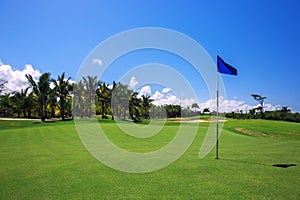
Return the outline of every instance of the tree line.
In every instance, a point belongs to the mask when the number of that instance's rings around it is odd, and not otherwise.
[[[10,117],[11,116],[33,118],[39,117],[43,122],[48,118],[60,117],[62,120],[71,119],[74,117],[90,117],[95,115],[99,115],[104,119],[113,119],[131,120],[135,122],[139,122],[155,118],[168,118],[200,116],[199,106],[196,102],[185,108],[180,105],[153,105],[153,99],[148,95],[140,95],[136,92],[132,90],[126,85],[119,82],[114,82],[110,85],[97,79],[97,76],[87,76],[82,78],[78,83],[72,83],[70,77],[66,77],[64,72],[55,79],[51,78],[51,73],[44,73],[39,78],[36,82],[30,74],[25,75],[29,86],[19,91],[15,91],[7,92],[5,85],[7,82],[0,79],[0,116]],[[251,94],[252,97],[259,102],[259,106],[250,110],[246,113],[242,111],[236,112],[226,113],[226,117],[245,119],[255,119],[257,118],[275,120],[282,120],[296,122],[300,122],[300,113],[292,113],[290,109],[286,106],[280,110],[272,111],[264,111],[264,100],[267,98],[257,94]],[[209,108],[204,108],[202,114],[216,114],[208,109]]]
[[[258,94],[251,94],[251,95],[255,101],[259,102],[259,106],[252,109],[245,113],[241,110],[237,112],[226,113],[226,117],[232,118],[243,119],[258,119],[275,120],[279,120],[293,122],[300,122],[300,114],[298,113],[292,113],[288,106],[284,106],[279,110],[269,111],[265,111],[264,108],[264,101],[267,97],[262,96]]]
[[[72,98],[71,94],[73,90],[73,85],[70,81],[70,77],[66,78],[64,73],[55,79],[51,78],[49,73],[45,73],[40,76],[39,81],[35,81],[33,77],[29,74],[26,74],[25,76],[28,82],[28,87],[19,91],[6,92],[5,95],[1,93],[5,91],[5,88],[6,81],[1,80],[0,91],[1,96],[0,101],[0,115],[7,117],[9,116],[26,117],[31,118],[36,117],[40,117],[43,122],[49,117],[54,118],[58,110],[60,116],[64,121],[68,117],[72,116]],[[50,83],[53,83],[54,87],[50,89]]]
[[[116,118],[124,120],[130,120],[138,122],[152,118],[176,117],[187,116],[195,116],[201,114],[195,110],[199,107],[196,102],[190,107],[196,109],[193,111],[189,108],[183,108],[179,105],[165,105],[157,106],[153,104],[153,99],[148,95],[140,95],[132,90],[126,85],[119,82],[114,82],[110,85],[97,79],[96,75],[83,77],[78,83],[72,83],[70,77],[66,77],[64,72],[55,79],[51,78],[51,73],[43,73],[36,82],[30,74],[25,75],[28,83],[28,87],[19,91],[5,92],[4,94],[6,81],[0,80],[0,115],[5,117],[12,116],[33,118],[39,117],[43,122],[48,118],[60,117],[62,120],[71,119],[74,117],[90,117],[96,115],[100,115],[104,120],[110,117],[113,121]]]

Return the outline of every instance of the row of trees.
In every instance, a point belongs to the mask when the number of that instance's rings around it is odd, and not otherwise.
[[[264,111],[263,116],[262,118],[261,115],[261,114],[257,112],[254,111],[255,109],[250,110],[248,113],[243,113],[242,111],[238,112],[226,113],[226,117],[232,118],[243,119],[257,119],[276,120],[280,120],[294,122],[300,122],[300,114],[298,113],[292,113],[290,109],[287,109],[289,108],[285,106],[278,110],[272,111]]]
[[[195,110],[200,108],[196,102],[191,107],[183,108],[179,105],[171,105],[155,106],[152,98],[148,95],[140,95],[132,90],[126,85],[119,82],[115,82],[111,85],[98,80],[96,76],[90,76],[82,77],[82,80],[77,83],[70,83],[70,77],[66,78],[65,73],[63,73],[55,79],[51,78],[51,73],[45,73],[40,76],[39,81],[35,81],[33,77],[29,74],[25,75],[28,82],[28,87],[19,91],[8,92],[2,94],[5,89],[6,82],[2,80],[0,84],[0,115],[4,116],[33,117],[40,117],[43,122],[48,118],[59,117],[63,120],[73,117],[90,117],[94,115],[100,115],[105,119],[110,115],[113,120],[117,117],[118,119],[131,120],[138,122],[144,119],[169,117],[192,116],[201,114]],[[205,112],[210,112],[207,108]]]
[[[71,116],[72,100],[71,93],[73,89],[73,86],[70,82],[70,77],[66,78],[64,73],[56,79],[51,79],[50,73],[44,73],[37,82],[33,78],[29,73],[25,75],[28,81],[28,87],[19,91],[15,91],[1,95],[0,104],[0,113],[4,116],[12,116],[15,112],[19,118],[22,115],[29,118],[37,116],[41,117],[42,122],[49,117],[55,117],[57,109],[60,116],[64,121],[66,117]],[[1,88],[0,92],[4,92],[6,82],[2,80]],[[50,83],[53,83],[54,87],[50,89]]]
[[[294,122],[300,122],[300,114],[298,113],[292,113],[290,109],[286,106],[282,107],[280,110],[268,111],[264,111],[264,101],[266,97],[256,94],[251,94],[254,100],[258,101],[259,102],[259,106],[248,111],[249,112],[244,114],[242,110],[238,112],[226,113],[226,117],[232,118],[245,119],[259,119],[276,120],[280,120]]]
[[[201,114],[195,110],[194,112],[189,108],[183,108],[179,105],[165,105],[157,106],[153,104],[153,99],[148,95],[143,95],[139,96],[139,94],[130,89],[127,85],[120,83],[113,82],[111,86],[104,82],[98,81],[96,77],[87,76],[82,78],[82,79],[74,88],[74,99],[73,110],[74,116],[81,117],[89,117],[94,114],[101,115],[103,119],[108,118],[107,115],[111,115],[113,120],[116,116],[118,119],[129,120],[136,122],[142,121],[143,119],[171,117],[192,116]],[[200,108],[197,104],[193,104],[192,107]],[[205,112],[210,111],[207,108]],[[95,113],[91,112],[95,110]]]
[[[143,118],[148,119],[150,118],[150,110],[153,105],[153,99],[151,99],[149,95],[143,95],[139,97],[138,93],[131,90],[128,86],[123,84],[119,82],[113,82],[112,86],[98,80],[97,77],[88,76],[86,77],[82,77],[82,80],[78,83],[74,85],[74,96],[73,113],[75,117],[90,117],[95,114],[100,115],[104,118],[108,118],[107,115],[111,115],[113,120],[116,117],[123,120],[130,119],[134,121],[139,121]]]
[[[94,115],[100,115],[104,119],[111,115],[113,120],[117,117],[118,119],[129,120],[136,122],[142,121],[143,119],[171,117],[187,117],[200,115],[198,103],[193,103],[191,107],[183,108],[179,105],[169,105],[155,106],[149,95],[142,95],[140,96],[126,85],[114,82],[110,85],[98,80],[96,76],[92,76],[82,77],[82,80],[75,84],[70,82],[70,77],[66,78],[65,73],[63,73],[55,79],[51,78],[49,73],[44,73],[36,82],[30,74],[25,75],[28,81],[28,87],[19,91],[15,91],[4,94],[6,81],[0,80],[0,115],[5,116],[11,116],[15,115],[19,117],[40,117],[43,122],[50,117],[61,117],[62,120],[73,117],[90,117]],[[300,122],[300,117],[299,113],[292,113],[288,107],[284,107],[280,110],[274,111],[264,111],[264,100],[267,98],[256,94],[252,94],[253,99],[258,101],[260,106],[249,111],[248,113],[238,112],[227,113],[226,117],[239,118],[256,118],[291,121]],[[204,114],[210,114],[209,108],[202,109]],[[49,87],[52,82],[53,87]]]

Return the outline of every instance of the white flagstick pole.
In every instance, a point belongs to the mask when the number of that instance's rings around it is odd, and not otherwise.
[[[219,126],[218,128],[219,122],[219,71],[217,66],[217,102],[216,100],[217,104],[217,108],[216,121],[216,158],[214,159],[218,159],[219,158],[218,155],[218,150],[219,138],[218,140],[219,136]]]

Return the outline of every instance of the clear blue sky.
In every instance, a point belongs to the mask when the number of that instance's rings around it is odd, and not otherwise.
[[[267,96],[266,102],[275,105],[289,106],[295,111],[300,111],[300,65],[298,61],[300,57],[300,0],[277,0],[211,1],[181,1],[141,0],[117,1],[113,0],[101,1],[26,1],[0,0],[0,7],[1,16],[0,21],[1,28],[0,41],[0,58],[2,62],[11,65],[15,69],[23,69],[25,64],[31,64],[42,72],[52,72],[53,78],[65,71],[68,76],[75,77],[77,71],[84,59],[92,49],[102,41],[115,34],[129,29],[149,26],[169,28],[183,33],[191,37],[203,46],[213,59],[218,55],[238,69],[238,77],[222,76],[225,84],[228,99],[236,98],[250,104],[256,104],[250,95],[252,93],[258,93]]]

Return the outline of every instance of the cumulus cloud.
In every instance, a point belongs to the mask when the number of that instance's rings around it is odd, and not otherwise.
[[[167,93],[171,91],[171,88],[164,88],[162,91],[162,93]]]
[[[190,106],[194,103],[197,103],[199,106],[199,104],[196,99],[190,98],[186,98],[188,99],[184,99],[180,101],[180,105],[185,108],[190,107],[192,107]]]
[[[36,80],[41,76],[41,72],[39,70],[35,69],[34,69],[32,65],[28,64],[25,65],[24,69],[20,70],[14,70],[10,65],[4,64],[2,63],[4,62],[0,62],[0,79],[7,81],[6,87],[8,90],[9,91],[19,91],[28,87],[28,82],[25,76],[25,74],[28,74],[32,75],[33,79]]]
[[[171,94],[173,95],[164,96],[161,98],[154,101],[153,100],[153,104],[158,106],[163,105],[170,104],[179,105],[180,103],[180,99],[178,99],[175,95]]]
[[[139,94],[139,96],[146,95],[150,95],[151,97],[151,87],[147,85],[145,86],[143,86],[140,91]]]
[[[102,65],[102,59],[96,58],[95,58],[91,61],[93,61],[93,63],[98,65]]]
[[[184,108],[190,107],[194,103],[198,103],[199,106],[201,111],[205,108],[209,108],[210,111],[216,111],[216,99],[210,99],[204,102],[200,102],[193,98],[180,99],[171,92],[171,88],[165,88],[160,91],[156,90],[154,94],[151,93],[151,87],[147,85],[147,86],[142,87],[142,88],[139,93],[139,98],[143,95],[150,95],[153,100],[153,104],[158,106],[163,105],[169,104],[180,105]],[[239,100],[238,100],[237,96],[232,99],[226,99],[223,97],[219,97],[219,112],[238,112],[242,111],[245,113],[249,112],[251,109],[259,107],[261,105],[251,105]],[[281,105],[264,104],[264,110],[267,111],[277,110],[281,108]]]
[[[164,94],[163,94],[158,91],[156,91],[152,97],[153,100],[154,98],[154,101],[159,100],[164,97]]]
[[[237,98],[231,99],[233,100],[224,99],[224,97],[220,97],[219,100],[219,111],[222,112],[237,112],[242,111],[245,113],[254,108],[256,108],[260,106],[260,104],[256,105],[250,105],[242,101],[237,100]],[[212,111],[216,111],[216,99],[210,99],[205,102],[199,103],[200,109],[208,108]],[[270,104],[265,104],[264,106],[264,110],[266,111],[270,111],[279,109],[280,107],[280,105],[276,105],[274,106]]]
[[[132,88],[133,88],[139,83],[134,76],[132,77],[131,78],[129,83],[129,87]]]
[[[113,85],[109,85],[107,86],[109,89],[113,89]]]

